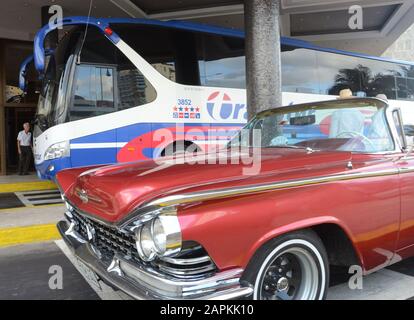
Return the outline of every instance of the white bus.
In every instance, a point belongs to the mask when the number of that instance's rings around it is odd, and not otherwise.
[[[217,142],[225,143],[246,123],[245,60],[243,31],[186,22],[137,19],[101,19],[81,17],[72,17],[62,20],[66,34],[52,51],[44,48],[45,39],[53,29],[47,25],[36,34],[34,48],[34,63],[43,80],[34,129],[35,164],[40,179],[53,179],[56,173],[63,168],[151,159],[164,155],[168,151],[182,151],[187,148],[204,151]],[[307,42],[288,38],[281,38],[282,66],[283,104],[331,99],[347,87],[360,96],[373,96],[383,94],[401,106],[414,106],[414,64],[315,46]],[[157,132],[161,129],[168,129],[172,134],[170,138],[159,141]],[[207,132],[217,132],[214,136]]]

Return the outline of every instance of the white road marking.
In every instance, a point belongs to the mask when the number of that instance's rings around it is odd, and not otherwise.
[[[111,288],[101,281],[96,279],[91,273],[92,273],[86,266],[75,257],[67,246],[64,240],[56,240],[55,243],[61,250],[65,255],[87,282],[90,286],[97,294],[101,300],[131,300],[131,297],[130,297],[121,291],[116,291]]]

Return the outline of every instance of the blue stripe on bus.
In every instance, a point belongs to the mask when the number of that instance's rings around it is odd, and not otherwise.
[[[95,134],[89,135],[71,140],[71,143],[102,143],[107,142],[105,143],[117,142],[116,128],[112,130],[99,132]]]
[[[182,124],[170,123],[139,123],[136,124],[100,132],[95,134],[90,135],[70,140],[71,144],[94,143],[104,143],[127,142],[137,137],[152,131],[165,128],[171,128],[178,127],[176,128],[193,127],[203,127],[210,128],[220,134],[222,133],[221,127],[241,127],[246,124],[235,124],[231,123],[221,124],[195,123],[186,123]],[[237,130],[229,130],[225,132],[233,134],[237,133]],[[180,134],[184,132],[176,132]],[[195,132],[194,135],[198,135]]]
[[[117,148],[90,148],[86,149],[71,149],[71,155],[72,167],[84,166],[98,164],[102,164],[115,163],[116,161]]]
[[[135,124],[119,128],[116,129],[116,134],[118,142],[127,142],[137,137],[145,134],[151,131],[151,123],[138,123],[136,124]]]
[[[70,140],[71,144],[105,143],[128,142],[140,136],[150,132],[165,128],[173,128],[177,125],[175,123],[141,123],[110,130]],[[227,136],[233,136],[239,131],[235,130],[228,130],[220,128],[222,127],[233,127],[238,125],[236,124],[230,124],[221,124],[217,125],[218,129],[214,130],[214,124],[211,132],[194,132],[188,133],[193,136],[208,137],[210,135],[220,137],[216,140],[227,140]],[[306,130],[299,130],[300,128],[287,128],[286,134],[291,134],[295,132],[303,137],[314,136],[320,132],[318,126],[315,126]],[[192,124],[178,124],[178,128],[202,126],[209,128],[211,124],[190,123]],[[80,152],[87,153],[81,150],[93,150],[91,149],[71,149],[76,151],[71,152]],[[186,131],[177,131],[176,134],[181,135],[185,135]],[[103,150],[112,149],[110,148],[97,148]],[[122,149],[113,147],[113,149]],[[220,139],[221,136],[224,139]]]

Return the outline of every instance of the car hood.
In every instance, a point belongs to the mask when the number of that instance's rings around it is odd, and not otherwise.
[[[345,165],[351,158],[351,152],[309,152],[299,149],[284,149],[262,149],[260,153],[255,149],[245,153],[240,153],[230,156],[225,153],[210,155],[203,155],[185,162],[183,158],[171,158],[161,161],[147,161],[114,165],[89,169],[72,169],[61,171],[57,176],[57,180],[63,193],[68,200],[80,210],[96,216],[111,223],[115,223],[123,219],[135,209],[150,201],[169,195],[250,185],[259,184],[331,174],[346,170]]]

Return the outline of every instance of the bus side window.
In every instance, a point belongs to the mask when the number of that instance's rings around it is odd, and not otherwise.
[[[92,28],[88,31],[87,38],[81,51],[81,64],[76,66],[75,76],[72,90],[73,94],[70,115],[70,121],[111,113],[117,111],[140,106],[154,101],[156,97],[156,91],[143,75],[125,55],[99,32]]]
[[[244,39],[209,35],[203,35],[203,53],[202,58],[199,62],[200,76],[200,82],[202,86],[233,88],[245,89],[246,85],[245,58]]]
[[[95,116],[115,111],[114,94],[114,70],[113,66],[78,65],[76,72],[76,76],[74,86],[74,93],[72,110],[71,115],[72,118],[81,118]]]
[[[316,52],[311,50],[287,46],[282,46],[281,61],[282,59],[282,88],[283,92],[305,93],[312,94],[319,94],[319,86],[317,76],[317,59]]]
[[[119,24],[110,24],[116,33],[160,73],[170,80],[184,85],[203,86],[214,86],[230,88],[245,88],[245,72],[244,39],[214,35],[147,25],[132,26]]]
[[[113,67],[103,67],[82,65],[78,67],[75,86],[74,101],[74,107],[85,107],[114,108],[113,77]]]
[[[118,109],[122,110],[146,104],[155,100],[156,96],[156,92],[152,85],[147,81],[141,72],[131,65],[129,68],[121,67],[117,76],[118,85],[119,98]]]

